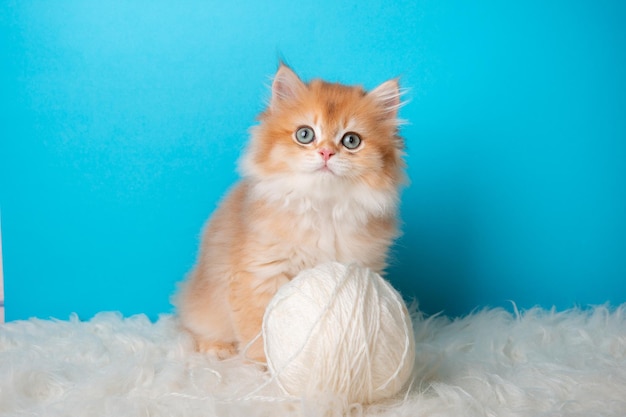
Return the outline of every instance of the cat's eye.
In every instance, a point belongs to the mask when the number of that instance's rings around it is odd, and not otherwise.
[[[302,144],[310,144],[315,138],[315,134],[312,128],[308,126],[303,126],[299,128],[298,128],[296,132],[295,133],[295,137],[296,141]]]
[[[350,150],[352,150],[356,149],[361,145],[362,141],[360,137],[360,136],[355,133],[351,132],[349,132],[344,135],[341,141],[342,145],[346,148]]]

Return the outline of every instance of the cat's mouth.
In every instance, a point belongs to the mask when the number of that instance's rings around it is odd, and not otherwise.
[[[326,163],[319,168],[315,171],[324,175],[336,175],[336,171],[335,173]]]

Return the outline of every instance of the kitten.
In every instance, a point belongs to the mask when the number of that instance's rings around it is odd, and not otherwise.
[[[397,80],[389,80],[368,93],[361,88],[314,80],[306,84],[287,66],[281,64],[273,80],[269,106],[259,117],[260,124],[252,129],[250,143],[240,163],[241,180],[225,198],[206,226],[197,263],[180,289],[175,301],[182,325],[194,336],[198,349],[224,358],[240,353],[252,360],[265,362],[263,343],[259,335],[266,306],[278,289],[301,271],[329,261],[360,264],[380,273],[384,269],[389,246],[397,235],[397,212],[400,187],[404,181],[403,140],[398,136],[400,93]]]

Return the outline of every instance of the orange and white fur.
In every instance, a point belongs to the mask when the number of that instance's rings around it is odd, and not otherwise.
[[[368,93],[361,88],[314,80],[306,84],[287,66],[281,64],[273,80],[270,104],[259,117],[260,123],[252,129],[250,143],[240,162],[241,180],[225,198],[206,225],[197,264],[181,287],[175,300],[182,326],[194,336],[198,349],[225,358],[241,352],[248,359],[264,362],[265,358],[260,332],[266,306],[279,288],[303,270],[330,261],[359,264],[381,273],[385,267],[388,250],[397,233],[397,213],[400,187],[404,181],[403,140],[398,136],[400,96],[397,80],[389,80]]]

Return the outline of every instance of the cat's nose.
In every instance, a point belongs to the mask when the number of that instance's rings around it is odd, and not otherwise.
[[[327,162],[335,153],[335,152],[327,148],[323,148],[319,150],[319,153],[322,157],[325,162]]]

